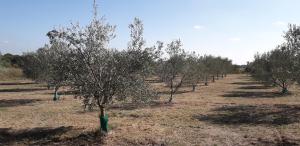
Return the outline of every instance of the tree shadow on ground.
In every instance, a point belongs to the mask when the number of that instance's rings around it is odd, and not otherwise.
[[[132,103],[116,104],[112,105],[108,107],[108,109],[127,110],[132,110],[146,108],[155,108],[166,107],[173,106],[173,104],[172,103],[168,103],[159,101],[153,101],[151,102],[146,104],[136,103]]]
[[[254,85],[261,84],[261,82],[253,81],[250,81],[246,82],[234,82],[230,84],[241,85]]]
[[[78,96],[79,92],[80,91],[71,90],[67,90],[69,91],[58,91],[58,94],[61,95],[76,95],[77,94]],[[48,93],[50,92],[44,94],[48,94],[53,95],[54,94],[54,90],[55,89],[51,89],[52,92],[53,90],[53,92]]]
[[[52,140],[56,137],[58,137],[64,133],[72,129],[72,127],[60,127],[56,128],[44,127],[38,127],[38,128],[19,130],[13,130],[9,128],[0,128],[0,143],[4,144],[8,144],[12,142],[32,141],[36,141],[43,140],[43,141],[48,140]]]
[[[92,132],[86,132],[76,136],[72,137],[62,138],[61,136],[66,133],[74,129],[72,126],[65,127],[64,126],[55,128],[45,127],[41,127],[29,129],[19,130],[13,130],[9,128],[0,128],[0,145],[79,145],[96,144],[100,145],[102,141],[101,134],[99,134],[99,132],[90,131]]]
[[[0,89],[0,92],[30,92],[39,91],[48,90],[45,88],[22,88],[24,89],[20,88],[16,88],[12,89]]]
[[[240,89],[251,89],[249,90],[254,89],[270,89],[274,87],[270,86],[262,86],[264,85],[256,86],[252,85],[250,86],[244,86],[237,88]]]
[[[105,108],[108,110],[131,110],[140,109],[151,108],[151,109],[155,108],[166,107],[170,107],[174,105],[173,103],[169,103],[158,101],[153,101],[149,103],[124,103],[112,104]],[[87,110],[88,111],[81,110],[76,113],[82,114],[90,112],[93,112],[98,111],[98,106],[94,107],[93,108],[91,111]]]
[[[47,145],[51,146],[56,145],[60,146],[63,145],[74,145],[78,146],[93,145],[103,145],[103,139],[105,135],[101,135],[100,132],[96,132],[92,131],[90,132],[86,132],[74,137],[66,138],[52,141],[46,142],[40,142],[39,145]]]
[[[225,106],[212,110],[216,113],[205,115],[197,115],[193,117],[197,119],[200,121],[205,121],[210,122],[214,124],[218,124],[225,125],[223,124],[232,125],[246,124],[253,125],[257,125],[261,124],[270,125],[284,125],[299,122],[300,118],[300,105],[261,105],[257,106],[251,105],[241,105],[237,106]]]
[[[300,140],[296,139],[288,138],[290,137],[281,136],[280,139],[278,138],[274,140],[264,139],[259,138],[257,143],[254,144],[256,145],[272,146],[299,146],[300,144]]]
[[[2,82],[4,83],[0,83],[0,85],[6,85],[4,86],[11,85],[27,85],[38,84],[34,82]]]
[[[173,93],[176,95],[182,94],[190,92],[194,92],[191,90],[182,90],[180,91],[175,92],[177,93]],[[158,94],[163,95],[170,95],[170,91],[159,91]]]
[[[42,101],[39,99],[7,99],[9,100],[2,99],[4,100],[0,100],[0,107],[11,107],[20,106],[27,105],[31,104],[35,102]]]
[[[225,94],[221,96],[226,97],[233,97],[250,98],[274,98],[287,96],[292,94],[291,93],[283,94],[280,92],[272,92],[256,91],[232,91]]]

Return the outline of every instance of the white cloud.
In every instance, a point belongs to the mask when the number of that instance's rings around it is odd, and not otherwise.
[[[200,25],[194,25],[194,27],[193,28],[197,30],[201,30],[205,28],[204,26]]]
[[[230,40],[228,41],[237,42],[242,40],[238,37],[233,37],[228,39]]]
[[[275,21],[277,22],[273,22],[272,25],[277,26],[287,26],[287,23],[282,21]]]

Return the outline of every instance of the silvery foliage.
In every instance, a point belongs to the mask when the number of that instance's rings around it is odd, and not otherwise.
[[[138,35],[132,34],[132,46],[130,46],[128,50],[119,51],[115,49],[108,48],[108,44],[115,36],[114,31],[116,27],[105,23],[105,21],[102,17],[100,20],[94,18],[94,20],[87,27],[83,28],[79,27],[79,25],[74,25],[70,28],[50,31],[49,36],[51,44],[58,43],[66,44],[69,53],[68,62],[71,77],[69,79],[70,86],[78,92],[78,96],[84,97],[84,104],[89,106],[98,105],[100,108],[111,103],[115,100],[130,100],[136,102],[140,101],[147,102],[151,100],[153,96],[153,92],[149,88],[149,87],[144,81],[144,71],[146,66],[139,56],[142,52],[143,41],[142,41],[140,32]],[[136,32],[136,30],[132,30],[132,32]],[[134,53],[130,52],[134,49]],[[147,56],[141,56],[146,58]],[[136,58],[136,53],[138,57]]]
[[[23,55],[23,59],[25,64],[23,66],[25,67],[22,67],[25,74],[36,81],[41,82],[45,82],[50,86],[54,86],[56,90],[57,91],[59,87],[63,86],[67,84],[68,76],[69,76],[68,57],[69,53],[67,53],[67,46],[63,44],[57,43],[53,43],[51,46],[47,45],[43,46],[45,47],[39,48],[36,52],[28,53],[27,53]]]
[[[289,30],[285,33],[284,37],[286,41],[286,47],[290,50],[291,50],[292,55],[291,58],[294,62],[293,61],[294,66],[293,71],[294,74],[293,75],[294,79],[299,83],[300,83],[300,48],[300,26],[289,24]]]
[[[282,89],[282,93],[286,93],[288,90],[288,86],[296,81],[300,81],[299,77],[300,69],[300,58],[299,54],[300,46],[300,30],[299,26],[293,25],[289,25],[289,30],[285,33],[284,37],[286,41],[281,45],[280,45],[275,49],[269,52],[259,55],[259,54],[255,56],[255,60],[250,65],[252,75],[257,79],[263,81],[268,84],[273,84],[278,86]]]
[[[293,54],[291,50],[286,47],[286,45],[283,45],[279,46],[270,52],[269,59],[271,70],[272,78],[275,84],[282,88],[282,92],[285,93],[287,92],[287,87],[295,81],[294,78],[293,73],[294,75],[294,65]]]
[[[213,79],[213,83],[214,81],[214,77],[216,76],[218,68],[216,67],[218,66],[216,60],[214,56],[208,55],[208,56],[206,55],[201,58],[201,59],[204,65],[204,69],[203,69],[205,77],[205,83],[208,84],[208,81],[210,77],[211,75]]]
[[[195,54],[195,52],[191,52],[193,53],[187,54],[185,66],[184,68],[186,76],[184,83],[192,86],[194,92],[195,90],[195,88],[200,81],[204,79],[205,73],[204,69],[206,68],[202,62],[201,63],[200,56]]]
[[[172,102],[173,96],[178,90],[182,85],[185,78],[186,78],[185,66],[186,52],[185,54],[183,47],[182,49],[182,44],[180,40],[175,40],[166,46],[166,51],[168,55],[168,58],[164,63],[162,67],[163,69],[163,71],[161,75],[162,80],[167,84],[170,89],[170,95],[169,102]]]
[[[282,93],[286,93],[289,85],[294,82],[293,75],[293,61],[291,58],[291,51],[284,45],[280,45],[282,46],[279,46],[275,49],[269,52],[259,55],[259,54],[255,56],[255,60],[254,61],[251,65],[253,69],[252,70],[252,74],[255,79],[262,81],[266,84],[273,84],[278,86],[282,88]]]
[[[52,43],[51,47],[47,45],[45,47],[41,48],[36,52],[41,72],[39,74],[39,80],[46,82],[49,86],[51,86],[55,87],[56,92],[57,91],[59,87],[66,85],[67,85],[67,82],[70,75],[69,70],[70,69],[68,65],[70,64],[69,55],[68,50],[66,44],[60,43]]]
[[[254,56],[254,60],[251,64],[250,62],[251,74],[253,78],[254,76],[254,79],[261,81],[265,84],[272,84],[273,80],[272,81],[271,67],[270,63],[268,59],[269,53],[264,53],[262,54],[257,54]]]
[[[233,71],[232,61],[230,59],[226,58],[221,58],[220,62],[221,64],[220,71],[222,75],[222,78],[224,74],[225,76],[229,73]]]
[[[127,52],[128,54],[128,58],[135,69],[139,69],[141,71],[140,74],[141,75],[145,77],[149,75],[150,74],[152,74],[155,67],[155,61],[159,58],[161,57],[161,50],[163,46],[163,43],[158,41],[157,46],[149,47],[145,47],[146,42],[143,37],[143,33],[144,29],[143,24],[141,20],[137,18],[134,18],[134,22],[128,26],[131,31],[130,35],[131,39],[129,43],[128,44]]]

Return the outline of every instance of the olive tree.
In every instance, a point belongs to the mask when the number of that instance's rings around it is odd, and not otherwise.
[[[145,46],[146,41],[144,39],[143,34],[144,28],[143,24],[141,20],[135,17],[133,23],[129,25],[130,31],[130,35],[131,39],[128,45],[127,51],[128,55],[128,60],[129,58],[131,64],[134,69],[138,69],[140,72],[138,73],[144,77],[146,77],[153,73],[155,68],[156,62],[160,57],[162,54],[161,50],[163,47],[163,43],[159,41],[158,41],[156,46],[148,47]]]
[[[264,82],[266,84],[273,84],[278,86],[282,89],[282,93],[284,94],[288,92],[288,86],[294,82],[293,69],[294,69],[293,64],[293,59],[290,57],[292,56],[291,51],[284,45],[280,45],[282,46],[279,46],[275,49],[267,53],[265,53],[261,55],[256,55],[255,58],[254,62],[252,64],[252,73],[254,78]]]
[[[210,70],[208,65],[209,65],[206,58],[208,56],[201,56],[199,59],[199,61],[201,64],[202,69],[201,69],[203,77],[202,80],[204,81],[204,85],[207,86],[208,86],[208,82],[210,74]]]
[[[28,53],[27,53],[22,56],[24,64],[22,66],[23,71],[26,76],[38,82],[40,82],[47,83],[48,87],[48,90],[52,85],[54,88],[54,100],[58,100],[58,91],[61,86],[67,85],[66,81],[67,82],[69,74],[69,63],[68,56],[67,47],[65,44],[54,42],[52,42],[51,46],[47,45],[43,46],[45,47],[39,48],[36,52]]]
[[[212,82],[215,82],[216,75],[218,71],[218,68],[215,57],[210,55],[206,56],[204,56],[203,62],[205,65],[207,69],[207,71],[210,77],[211,76],[212,78]]]
[[[110,104],[115,100],[126,100],[148,102],[154,95],[148,85],[144,81],[143,73],[147,65],[144,65],[145,61],[141,60],[141,56],[146,58],[148,54],[142,51],[143,42],[140,34],[136,35],[132,33],[132,39],[128,50],[119,51],[108,47],[109,41],[115,37],[114,31],[116,26],[109,25],[103,18],[99,19],[95,17],[91,23],[87,26],[82,28],[78,25],[74,25],[70,28],[58,30],[54,30],[49,33],[50,42],[57,42],[64,43],[69,47],[67,47],[69,54],[68,60],[69,64],[69,71],[70,77],[68,81],[70,86],[75,90],[79,92],[77,96],[83,97],[83,103],[88,106],[98,106],[100,110],[100,121],[102,130],[107,131],[106,127],[103,126],[103,122],[101,119],[105,111],[106,106]],[[135,27],[131,27],[133,32],[140,31]]]
[[[169,103],[172,102],[173,98],[173,96],[178,90],[182,85],[186,77],[186,72],[184,72],[185,62],[185,55],[186,57],[184,50],[182,49],[182,45],[180,40],[175,40],[166,46],[166,51],[168,55],[168,59],[165,61],[164,61],[162,77],[164,82],[165,82],[170,89],[170,96],[168,101]]]
[[[232,61],[227,58],[221,58],[220,63],[220,67],[219,71],[220,69],[221,78],[222,78],[226,77],[228,73],[232,72],[233,68],[232,63]]]
[[[298,26],[294,24],[289,24],[288,30],[289,31],[285,32],[284,37],[286,41],[286,46],[292,53],[291,57],[295,61],[293,62],[294,66],[293,70],[294,74],[293,75],[295,79],[299,84],[300,82],[300,47],[300,26]]]
[[[289,25],[289,30],[285,33],[284,37],[286,41],[281,45],[280,45],[275,49],[269,52],[265,53],[261,55],[256,55],[254,62],[250,63],[251,67],[250,68],[250,72],[252,73],[253,77],[266,83],[275,85],[281,88],[281,92],[284,94],[288,92],[288,87],[296,81],[299,80],[299,68],[300,70],[299,63],[299,48],[300,30],[298,26],[294,25]]]
[[[283,94],[288,92],[288,86],[294,82],[294,63],[292,51],[288,49],[285,45],[282,45],[270,52],[269,61],[270,62],[272,78],[275,84],[282,88],[282,92]]]
[[[205,77],[205,69],[206,69],[199,56],[197,55],[193,52],[193,53],[187,55],[186,60],[185,66],[186,78],[184,82],[191,85],[192,87],[192,88],[193,93],[196,89],[197,84]]]
[[[54,98],[52,99],[57,100],[59,97],[58,92],[59,88],[63,86],[68,85],[68,79],[70,74],[69,71],[70,69],[69,64],[71,63],[71,59],[70,61],[69,58],[70,53],[69,53],[67,48],[68,46],[64,43],[56,42],[52,42],[50,47],[47,46],[42,49],[37,51],[37,55],[40,61],[41,68],[42,71],[39,78],[42,81],[46,82],[48,86],[48,88],[53,87],[54,87]]]

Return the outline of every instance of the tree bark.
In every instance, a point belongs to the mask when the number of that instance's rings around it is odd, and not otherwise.
[[[192,89],[194,90],[191,91],[195,92],[196,88],[196,85],[192,85]]]
[[[173,98],[173,94],[175,94],[181,86],[183,82],[184,78],[185,80],[185,75],[182,76],[184,77],[182,77],[180,82],[178,83],[180,84],[175,85],[175,89],[174,90],[173,80],[171,80],[171,95],[169,99],[169,103],[171,103]]]
[[[98,104],[100,111],[99,115],[99,119],[100,127],[99,125],[100,129],[100,132],[106,132],[104,133],[108,132],[108,117],[107,117],[105,112],[105,108],[100,102],[98,98],[97,103]]]
[[[168,102],[171,103],[173,98],[173,92],[171,90],[171,94]]]
[[[208,79],[206,75],[205,80],[205,86],[208,86]]]
[[[55,86],[54,91],[55,89],[54,94],[53,100],[55,100],[53,101],[59,100],[58,89],[59,91],[59,86]]]
[[[288,93],[288,90],[285,83],[283,83],[282,88],[282,92],[281,90],[282,94],[284,94]]]
[[[169,101],[167,102],[171,103],[173,98],[173,91],[174,93],[173,88],[173,80],[171,80],[171,87],[169,88],[171,88]]]

